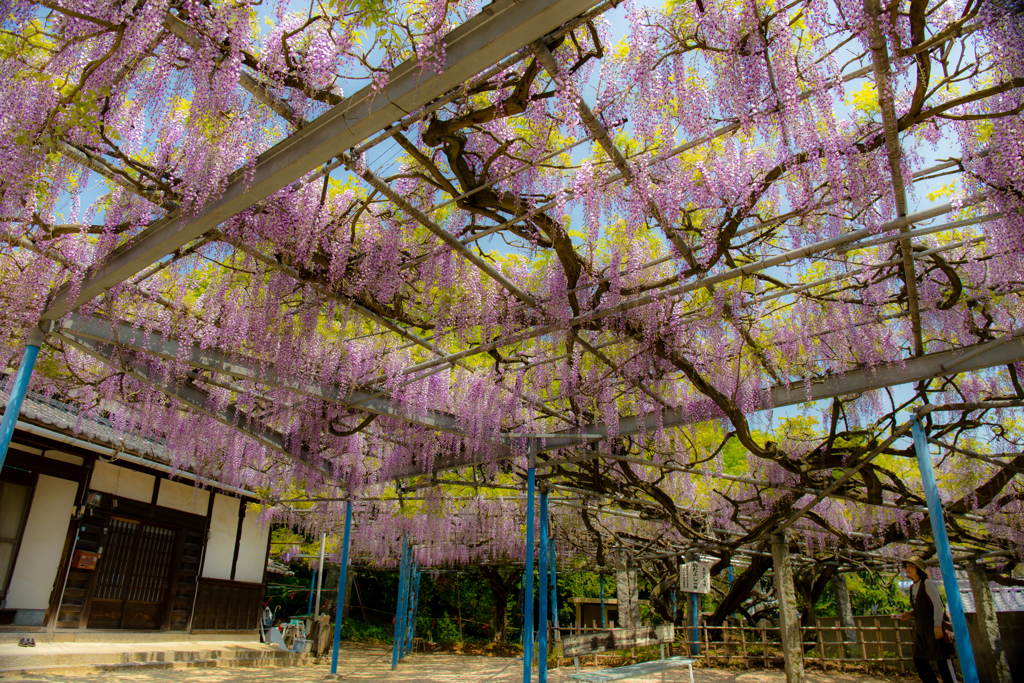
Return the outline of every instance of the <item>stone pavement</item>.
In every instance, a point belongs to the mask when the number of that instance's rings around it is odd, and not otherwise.
[[[413,654],[394,671],[390,669],[391,649],[343,644],[342,657],[339,667],[340,680],[348,682],[376,681],[416,683],[519,683],[522,679],[522,662],[516,659],[445,654]],[[108,672],[69,675],[43,674],[3,678],[4,683],[19,681],[39,683],[70,683],[75,680],[90,683],[322,683],[329,672],[329,665],[264,669],[207,668],[203,669]],[[694,669],[694,683],[785,683],[783,672],[707,670]],[[805,683],[891,683],[893,676],[808,672]],[[549,676],[550,683],[571,683],[572,667],[550,671]],[[687,671],[684,667],[667,673],[666,680],[672,683],[688,683]],[[660,676],[632,679],[640,683],[654,683],[661,680]]]

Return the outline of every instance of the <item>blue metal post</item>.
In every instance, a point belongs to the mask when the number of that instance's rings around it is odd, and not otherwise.
[[[558,615],[557,587],[556,582],[557,577],[556,570],[556,566],[555,547],[550,523],[550,519],[548,522],[548,538],[549,536],[548,550],[550,561],[550,584],[551,588],[550,611],[556,642],[560,642]]]
[[[406,629],[407,635],[406,639],[404,656],[412,652],[413,644],[416,628],[416,619],[418,608],[418,604],[419,590],[421,578],[421,570],[418,563],[413,563],[413,579],[410,583],[410,606],[408,612],[407,625]]]
[[[520,601],[519,603],[521,607],[520,612],[521,629],[520,640],[521,646],[524,642],[525,624],[525,571],[521,578],[520,585],[520,596],[519,594]]]
[[[538,588],[539,596],[538,634],[538,683],[547,683],[547,641],[548,619],[548,526],[547,522],[548,512],[548,498],[546,490],[540,491],[540,514],[539,527],[540,542],[539,565],[539,584]]]
[[[672,605],[672,620],[673,624],[677,621],[677,595],[676,591],[672,591],[671,595]]]
[[[308,615],[313,615],[312,609],[314,597],[314,593],[316,582],[317,569],[314,566],[311,581],[310,592],[307,610]]]
[[[599,575],[600,587],[601,609],[601,623],[602,629],[606,628],[606,617],[605,598],[604,574]]]
[[[534,527],[535,505],[534,501],[535,485],[535,446],[531,443],[527,485],[526,551],[524,577],[524,602],[525,606],[524,629],[524,656],[523,683],[531,683],[532,679],[533,633],[534,625],[533,602],[534,596],[533,583],[534,561]]]
[[[0,422],[0,469],[2,469],[15,428],[33,369],[41,346],[45,336],[41,328],[35,327],[30,334],[23,355],[22,361],[17,371],[7,404]]]
[[[347,572],[352,516],[352,503],[350,498],[346,505],[346,513],[339,581],[334,631],[334,640],[332,654],[331,675],[336,677],[339,655],[341,626],[343,617],[343,606],[345,602],[345,594],[347,579]]]
[[[406,569],[408,549],[405,537],[403,534],[402,545],[402,551],[400,565],[398,594],[396,612],[394,635],[392,665],[392,669],[396,668],[399,660],[403,629],[403,613],[405,606],[406,582]]]
[[[690,622],[692,638],[691,648],[691,652],[693,656],[699,655],[699,633],[698,629],[699,625],[699,594],[690,592],[689,597],[691,617]]]
[[[965,618],[949,541],[926,435],[919,418],[914,416],[912,426],[912,430],[918,463],[929,512],[929,516],[943,580],[946,591],[946,597],[955,635],[962,673],[965,683],[979,683],[979,679],[972,645]]]
[[[412,549],[410,545],[407,549],[407,555],[403,599],[403,604],[401,612],[401,627],[399,645],[399,652],[400,659],[404,659],[408,621],[408,615],[411,598],[411,593],[414,564],[412,556]]]

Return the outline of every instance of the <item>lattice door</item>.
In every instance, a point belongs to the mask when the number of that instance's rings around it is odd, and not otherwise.
[[[176,534],[175,530],[145,524],[134,520],[112,517],[109,522],[105,549],[98,567],[88,618],[88,628],[156,629],[160,627],[162,614],[167,605],[169,595],[171,566]]]

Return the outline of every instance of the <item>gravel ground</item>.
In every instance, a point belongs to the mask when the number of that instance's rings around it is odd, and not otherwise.
[[[445,654],[413,654],[394,671],[390,669],[391,649],[347,646],[339,666],[339,679],[345,681],[380,681],[438,683],[518,683],[522,681],[522,662],[516,659]],[[15,681],[65,683],[76,680],[92,683],[251,683],[311,683],[323,681],[330,671],[328,664],[304,667],[260,669],[243,668],[235,669],[195,669],[107,672],[75,675],[43,674],[3,679],[4,683]],[[694,683],[785,683],[785,677],[782,672],[694,669]],[[805,683],[891,683],[895,677],[883,674],[871,675],[807,672]],[[550,683],[571,683],[572,667],[549,672]],[[667,672],[665,683],[688,683],[689,678],[686,667]],[[640,683],[654,683],[661,680],[660,675],[631,679]]]

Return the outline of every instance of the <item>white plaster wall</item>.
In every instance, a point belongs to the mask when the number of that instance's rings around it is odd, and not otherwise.
[[[84,459],[83,457],[55,450],[47,450],[44,454],[45,457],[62,461],[68,463],[80,466],[84,464]]]
[[[246,513],[243,523],[239,554],[236,566],[235,580],[249,582],[262,583],[266,564],[267,540],[269,532],[269,525],[261,525],[257,523],[258,512],[251,508]]]
[[[165,479],[160,482],[157,505],[189,513],[197,514],[205,517],[207,513],[210,494],[208,490],[198,489],[194,486],[171,481]]]
[[[230,580],[231,576],[231,571],[238,525],[240,499],[220,494],[216,494],[214,499],[209,538],[203,568],[202,577]]]
[[[12,609],[46,609],[57,574],[78,487],[76,482],[40,475],[36,487],[11,580],[6,607]]]
[[[151,503],[155,480],[155,476],[121,467],[108,463],[96,461],[90,483],[90,489],[146,503]]]

